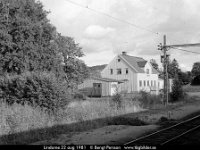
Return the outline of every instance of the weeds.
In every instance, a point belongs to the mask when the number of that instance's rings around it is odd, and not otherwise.
[[[139,95],[138,100],[139,101],[142,108],[155,108],[156,105],[162,104],[161,98],[160,95],[154,95],[144,91],[140,91]]]
[[[124,114],[136,112],[142,110],[137,103],[129,100],[123,100],[124,109],[118,109],[117,104],[111,107],[110,105],[111,99],[89,99],[91,100],[79,101],[75,101],[70,103],[64,110],[60,110],[55,114],[49,114],[45,112],[39,107],[35,108],[28,105],[12,104],[14,105],[10,106],[4,103],[1,103],[0,108],[0,136],[23,132],[24,131],[28,131],[41,128],[46,128],[55,126],[59,125],[70,124],[79,122],[80,124],[81,128],[85,128],[83,122],[88,121],[92,123],[86,125],[93,127],[99,126],[91,120],[94,120],[100,118],[104,118],[122,115]],[[77,131],[80,127],[74,127],[73,131]],[[107,125],[106,120],[103,124]],[[41,136],[40,134],[36,136]]]

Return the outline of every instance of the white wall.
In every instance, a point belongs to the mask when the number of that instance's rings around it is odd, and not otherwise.
[[[149,70],[149,74],[152,74],[152,67],[149,62],[147,62],[144,68],[145,74],[148,68]]]
[[[150,92],[151,88],[152,90],[156,90],[156,95],[158,92],[158,75],[156,74],[151,74],[141,73],[136,74],[138,75],[137,80],[138,78],[137,83],[138,83],[137,86],[138,91],[142,91],[141,90],[145,91]],[[140,81],[142,82],[142,86],[140,86]],[[146,83],[149,82],[149,85]],[[145,84],[144,86],[144,82],[145,80]]]

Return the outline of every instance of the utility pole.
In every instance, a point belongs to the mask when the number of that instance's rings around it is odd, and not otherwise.
[[[164,100],[163,98],[164,105],[168,105],[168,101],[169,85],[168,75],[168,71],[167,68],[168,70],[169,55],[168,56],[167,52],[170,48],[185,47],[195,47],[200,46],[200,43],[186,44],[170,45],[166,45],[166,35],[164,35],[163,40],[163,46],[161,42],[158,46],[158,50],[161,50],[163,53],[163,55],[161,55],[161,62],[163,63],[164,79],[164,98],[163,96]]]
[[[166,39],[166,35],[164,35],[163,38],[163,46],[160,42],[160,45],[157,46],[159,47],[158,50],[161,50],[163,53],[163,55],[161,55],[161,61],[163,64],[164,82],[164,86],[163,101],[164,105],[168,105],[168,92],[169,92],[168,88],[169,90],[168,85],[168,65],[169,55],[167,54]]]

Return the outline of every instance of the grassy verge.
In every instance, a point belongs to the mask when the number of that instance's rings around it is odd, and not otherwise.
[[[142,110],[141,105],[149,108],[148,112],[154,113],[158,113],[161,111],[173,109],[183,105],[190,102],[191,98],[189,100],[175,103],[171,104],[167,107],[162,106],[158,97],[146,95],[147,97],[143,96],[139,97],[123,98],[121,109],[109,98],[93,99],[88,99],[84,101],[76,101],[72,102],[68,105],[64,111],[60,111],[55,115],[50,115],[38,108],[33,108],[27,105],[23,106],[15,104],[16,105],[9,106],[5,104],[0,104],[0,144],[28,144],[53,138],[55,138],[61,134],[69,134],[73,132],[77,132],[89,130],[98,128],[109,125],[131,125],[136,126],[147,125],[146,121],[140,118],[136,115],[130,115],[133,116],[128,118],[126,114],[138,113]],[[163,124],[163,119],[161,119],[159,124]]]
[[[186,92],[200,92],[200,86],[196,86],[186,85],[184,87],[183,85],[183,90]]]
[[[120,116],[124,114],[136,112],[142,110],[139,105],[137,101],[133,101],[127,99],[123,101],[123,107],[119,108],[109,99],[91,99],[83,101],[76,101],[72,102],[67,106],[65,110],[59,112],[55,115],[50,115],[38,108],[33,108],[27,105],[23,106],[16,104],[9,106],[3,103],[0,106],[0,144],[27,144],[35,142],[49,139],[54,138],[60,134],[74,132],[84,131],[97,128],[104,126],[111,125],[144,125],[145,123],[136,118],[137,119],[127,119]]]

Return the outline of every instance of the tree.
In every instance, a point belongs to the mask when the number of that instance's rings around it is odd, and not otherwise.
[[[158,65],[155,59],[151,59],[150,62],[154,69],[158,70]]]
[[[195,79],[192,80],[191,85],[200,85],[200,75],[197,76],[193,78]]]
[[[4,73],[21,74],[27,71],[39,71],[46,71],[53,72],[58,75],[64,78],[67,74],[67,81],[73,82],[77,84],[86,77],[89,72],[87,67],[84,62],[78,59],[83,56],[83,52],[81,51],[81,47],[76,43],[73,38],[61,35],[57,33],[56,29],[50,22],[47,18],[48,12],[44,10],[41,2],[34,0],[0,0],[0,63],[0,71]]]
[[[1,0],[0,3],[0,64],[0,71],[4,73],[9,73],[20,74],[26,71],[33,71],[38,70],[45,71],[50,71],[55,70],[58,66],[60,60],[58,58],[56,49],[54,49],[55,45],[52,45],[51,41],[55,39],[56,27],[52,26],[47,18],[48,12],[43,9],[43,5],[38,1],[32,0]]]
[[[193,76],[194,77],[200,75],[200,62],[195,62],[193,65],[193,67],[191,71],[191,72]]]
[[[177,74],[176,73],[174,80],[173,78],[172,91],[170,94],[171,98],[171,101],[177,101],[183,98],[184,97],[184,93],[182,87],[182,83],[180,81],[180,79],[179,79]]]
[[[75,43],[74,39],[70,37],[62,36],[61,34],[57,34],[57,37],[56,42],[58,46],[58,50],[61,57],[63,61],[62,62],[64,68],[64,72],[66,73],[68,81],[70,81],[70,83],[74,83],[77,84],[83,81],[83,79],[84,79],[89,76],[89,69],[84,62],[77,58],[83,57],[82,56],[84,55],[82,51],[81,52],[81,47],[79,47],[79,45]]]
[[[192,79],[191,72],[190,71],[184,72],[180,71],[178,74],[179,80],[180,80],[182,84],[186,84],[190,83]]]
[[[175,75],[179,73],[181,70],[179,69],[179,65],[176,59],[173,59],[173,61],[169,61],[168,68],[169,78],[175,78]]]

